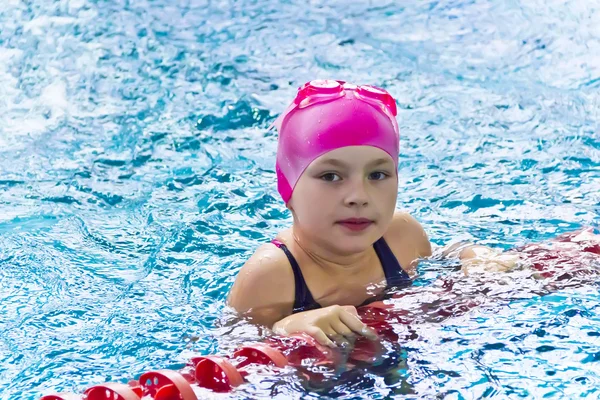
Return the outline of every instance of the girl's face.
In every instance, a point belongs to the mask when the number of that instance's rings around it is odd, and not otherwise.
[[[298,181],[288,205],[294,217],[294,232],[303,240],[313,242],[341,254],[347,255],[363,251],[369,247],[385,233],[394,214],[397,196],[398,182],[396,167],[391,157],[383,150],[370,146],[352,146],[337,149],[329,152],[314,160],[307,168]]]

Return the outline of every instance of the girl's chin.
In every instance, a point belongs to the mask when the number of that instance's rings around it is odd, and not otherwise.
[[[374,239],[372,234],[370,235],[353,236],[351,235],[336,235],[331,237],[335,240],[329,240],[332,246],[336,248],[340,253],[349,254],[359,253],[366,250],[370,248],[377,239],[377,238]]]

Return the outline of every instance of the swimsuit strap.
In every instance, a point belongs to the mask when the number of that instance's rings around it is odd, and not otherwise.
[[[295,299],[292,313],[321,308],[321,305],[315,301],[307,285],[297,261],[285,244],[277,240],[272,240],[272,243],[283,251],[288,259],[292,268],[295,280]]]
[[[387,292],[393,287],[406,287],[411,285],[412,281],[407,273],[403,269],[387,243],[382,236],[373,246],[383,268],[386,279],[387,287],[381,295],[368,299],[361,305],[365,305],[375,301],[382,300],[388,298]],[[323,307],[315,301],[307,285],[297,261],[285,244],[275,239],[270,242],[282,250],[285,254],[289,261],[293,271],[295,282],[295,299],[293,309],[293,313],[311,310]]]
[[[396,257],[383,237],[375,242],[373,246],[382,265],[386,279],[387,285],[386,291],[393,287],[406,287],[411,285],[412,281],[409,276],[401,266]]]

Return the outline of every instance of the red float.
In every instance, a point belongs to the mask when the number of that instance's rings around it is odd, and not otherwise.
[[[128,384],[108,383],[94,386],[86,390],[83,396],[68,393],[45,395],[40,400],[197,400],[201,388],[219,392],[227,392],[244,383],[252,365],[270,365],[276,368],[292,367],[301,368],[308,359],[311,366],[333,366],[344,361],[349,368],[358,363],[374,363],[386,350],[383,342],[398,343],[400,339],[393,326],[424,321],[440,321],[448,317],[461,314],[480,304],[471,298],[461,302],[453,301],[453,296],[442,296],[453,291],[454,281],[445,279],[442,285],[435,288],[420,287],[404,290],[395,295],[396,302],[375,302],[359,309],[359,315],[363,322],[377,332],[382,341],[373,341],[358,336],[351,352],[343,361],[340,357],[340,353],[319,344],[308,335],[295,335],[283,337],[271,337],[261,343],[244,346],[235,351],[231,357],[210,355],[192,358],[190,365],[179,372],[168,370],[153,371],[142,374],[138,381],[133,381]],[[553,242],[525,246],[515,250],[526,257],[532,267],[544,278],[550,278],[554,288],[560,288],[560,282],[575,277],[598,275],[598,269],[591,268],[591,263],[598,263],[600,252],[600,236],[593,234],[590,229],[558,236]],[[398,301],[404,297],[417,294],[424,290],[440,295],[434,310],[428,310],[426,303],[412,310],[402,309],[402,302]]]

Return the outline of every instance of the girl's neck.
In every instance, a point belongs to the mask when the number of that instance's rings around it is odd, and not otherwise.
[[[363,270],[366,266],[373,265],[376,254],[371,246],[363,251],[357,253],[343,254],[339,252],[334,248],[324,243],[320,243],[307,239],[300,230],[294,229],[292,226],[291,233],[291,238],[293,239],[294,245],[301,252],[323,271],[333,274],[340,273],[358,273]]]

